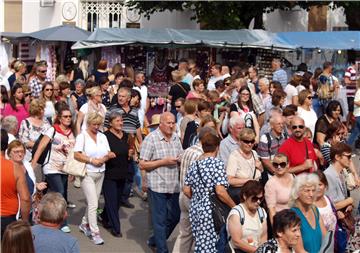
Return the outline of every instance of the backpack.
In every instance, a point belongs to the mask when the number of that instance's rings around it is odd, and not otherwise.
[[[333,87],[334,80],[333,80],[332,76],[329,76],[329,77],[323,74],[321,74],[318,78],[318,86],[317,93],[320,100],[328,100],[332,99],[333,95],[333,93],[331,90]]]

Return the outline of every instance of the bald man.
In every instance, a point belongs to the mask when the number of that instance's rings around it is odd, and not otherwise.
[[[297,116],[294,116],[290,124],[291,129],[292,133],[291,137],[284,142],[280,147],[278,151],[279,153],[283,153],[287,155],[289,159],[290,165],[289,172],[291,173],[300,174],[304,172],[312,172],[316,169],[314,168],[317,157],[313,145],[310,140],[305,137],[305,124],[303,119]]]
[[[168,252],[166,240],[170,236],[180,219],[179,196],[180,189],[179,182],[179,165],[180,157],[183,152],[182,146],[179,137],[175,132],[176,126],[175,117],[171,112],[166,112],[161,115],[159,127],[145,138],[142,144],[140,152],[140,168],[146,171],[147,178],[147,182],[142,182],[148,186],[148,194],[153,228],[154,234],[149,238],[148,243],[149,247],[157,249],[157,252]]]

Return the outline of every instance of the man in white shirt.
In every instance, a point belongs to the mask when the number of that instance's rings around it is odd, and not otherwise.
[[[138,112],[139,122],[140,120],[141,127],[142,129],[144,122],[145,114],[147,110],[149,103],[148,93],[148,89],[144,82],[145,82],[145,77],[143,72],[135,72],[135,78],[133,90],[134,89],[139,91],[141,95],[140,108]]]
[[[210,72],[211,70],[211,76],[209,80],[207,85],[207,89],[210,91],[211,90],[215,90],[215,83],[220,80],[223,80],[223,77],[221,73],[221,66],[220,64],[216,64],[212,66]]]
[[[231,77],[230,72],[230,70],[228,66],[226,65],[222,65],[221,69],[221,73],[223,80],[226,78]]]
[[[259,91],[260,89],[259,96],[265,106],[270,101],[271,103],[271,97],[269,87],[270,83],[268,79],[266,78],[260,78],[258,82],[259,86]]]
[[[271,65],[274,72],[273,73],[273,81],[277,81],[280,82],[284,90],[287,84],[288,80],[286,71],[281,68],[281,63],[280,59],[274,58],[272,61]]]

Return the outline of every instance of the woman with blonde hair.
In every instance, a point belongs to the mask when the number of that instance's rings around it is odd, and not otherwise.
[[[24,143],[26,150],[25,160],[30,162],[31,158],[32,149],[36,141],[42,133],[48,130],[51,126],[48,120],[44,116],[45,103],[39,99],[35,99],[31,101],[29,111],[30,116],[21,122],[19,133],[19,138],[22,143]]]
[[[315,206],[315,202],[316,194],[318,190],[319,182],[318,176],[314,174],[303,173],[295,177],[293,185],[290,194],[289,206],[290,206],[292,210],[296,212],[301,221],[301,239],[296,247],[296,251],[302,252],[305,250],[310,253],[318,253],[321,247],[322,239],[327,232],[322,218],[317,207]]]
[[[108,141],[105,135],[99,131],[101,125],[103,125],[104,117],[95,111],[89,113],[86,120],[87,128],[77,136],[74,148],[74,158],[79,161],[85,163],[87,174],[81,181],[81,187],[83,190],[87,203],[87,207],[80,226],[79,229],[87,236],[91,236],[93,242],[97,245],[103,244],[104,242],[100,235],[100,231],[97,222],[97,217],[96,212],[104,178],[105,170],[105,164],[108,160],[116,157],[115,153],[111,152]]]
[[[4,235],[2,239],[1,252],[4,253],[19,253],[24,252],[31,253],[35,253],[31,228],[28,222],[22,220],[18,220],[8,225],[5,231]]]
[[[88,115],[92,112],[97,112],[100,116],[105,117],[106,112],[106,108],[102,103],[102,93],[99,87],[95,86],[88,89],[86,89],[86,94],[88,97],[88,102],[83,105],[80,109],[77,115],[76,126],[76,133],[80,135],[80,132],[86,130],[87,126],[86,122],[87,122]],[[100,130],[102,130],[104,125],[100,125]]]
[[[14,67],[15,73],[13,73],[10,77],[9,75],[8,81],[11,88],[17,79],[20,83],[24,83],[26,82],[26,78],[25,74],[26,70],[26,63],[20,60],[19,60],[15,62]]]

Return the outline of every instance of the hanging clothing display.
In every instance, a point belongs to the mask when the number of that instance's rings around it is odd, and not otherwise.
[[[120,48],[115,46],[111,46],[109,47],[105,47],[101,48],[101,59],[103,59],[107,61],[108,63],[108,68],[112,68],[116,63],[121,63],[121,53],[119,49]]]

